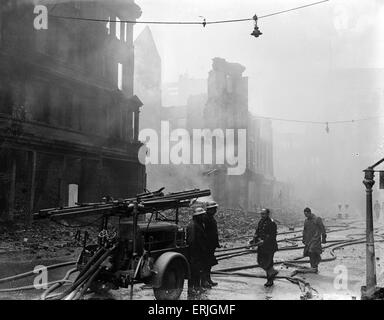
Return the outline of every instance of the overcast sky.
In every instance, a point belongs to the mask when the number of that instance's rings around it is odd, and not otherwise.
[[[262,69],[269,69],[273,71],[282,67],[307,67],[323,67],[330,63],[356,67],[383,67],[383,61],[379,61],[379,52],[367,49],[374,45],[373,39],[378,37],[380,17],[383,18],[381,0],[332,0],[323,4],[259,20],[261,30],[264,34],[258,40],[249,35],[253,29],[253,21],[214,25],[209,25],[204,29],[199,25],[151,25],[165,68],[163,74],[165,82],[175,80],[180,73],[188,72],[192,77],[206,77],[213,57],[222,56],[228,60],[240,62],[246,66],[248,76],[256,75]],[[143,12],[141,20],[160,20],[201,21],[200,16],[204,16],[208,21],[226,19],[250,18],[255,14],[262,15],[314,2],[310,0],[192,0],[136,0]],[[136,34],[145,26],[136,24],[135,32]],[[344,53],[349,52],[347,60]],[[329,61],[332,54],[334,61]]]
[[[384,92],[382,83],[367,83],[357,75],[355,80],[343,86],[345,80],[332,77],[328,72],[343,68],[384,68],[384,5],[382,0],[332,0],[325,3],[295,11],[259,20],[259,27],[263,35],[258,38],[252,37],[253,21],[203,26],[197,25],[150,25],[162,59],[163,82],[176,81],[179,75],[185,73],[194,78],[207,78],[214,57],[221,57],[233,62],[238,62],[246,67],[245,75],[249,76],[249,109],[258,115],[292,119],[319,121],[330,121],[369,117],[384,114],[377,101],[376,106],[368,101],[372,96],[367,94],[371,87],[381,87],[381,98],[377,100],[383,102]],[[361,171],[375,156],[372,150],[379,147],[383,140],[383,128],[380,136],[366,129],[371,125],[379,126],[377,122],[340,126],[331,126],[330,134],[326,134],[323,126],[293,124],[273,121],[275,136],[275,174],[278,179],[293,180],[297,187],[307,188],[306,179],[313,176],[313,167],[304,172],[302,164],[311,156],[312,147],[322,148],[322,154],[336,156],[328,163],[322,162],[316,170],[320,177],[325,177],[330,184],[326,188],[332,194],[331,184],[337,187],[340,197],[351,199],[362,196]],[[255,13],[259,16],[311,3],[317,0],[136,0],[144,12],[139,20],[184,21],[201,21],[200,16],[206,17],[207,21],[246,18],[251,18]],[[287,162],[278,157],[277,132],[304,132],[297,142],[302,148],[302,153],[291,154],[293,167],[287,169]],[[340,185],[349,185],[354,191],[346,195]],[[136,24],[135,35],[141,31],[144,25]],[[338,86],[339,90],[329,95],[332,85]],[[373,144],[370,149],[364,148],[368,140]],[[337,147],[343,141],[346,148]],[[367,98],[356,102],[361,95]],[[362,93],[358,92],[360,86],[364,87]],[[356,162],[356,154],[360,155],[360,160]],[[329,195],[323,192],[325,200]]]
[[[281,115],[281,110],[266,107],[264,101],[271,92],[264,87],[268,82],[273,82],[277,79],[284,80],[288,75],[324,70],[332,67],[373,68],[384,67],[384,47],[383,43],[384,11],[380,0],[332,0],[325,3],[276,16],[260,19],[259,26],[264,35],[258,38],[249,36],[253,29],[253,21],[213,25],[209,25],[205,28],[199,25],[150,25],[156,41],[162,61],[164,82],[176,81],[179,75],[185,73],[194,78],[206,78],[211,67],[212,58],[221,57],[233,62],[239,62],[246,67],[245,75],[249,76],[249,107],[251,111],[274,116]],[[139,20],[182,21],[201,21],[200,16],[206,17],[207,21],[227,19],[250,18],[255,14],[259,16],[315,2],[310,0],[181,0],[136,0],[144,12]],[[145,25],[137,24],[135,28],[135,36],[141,31]]]

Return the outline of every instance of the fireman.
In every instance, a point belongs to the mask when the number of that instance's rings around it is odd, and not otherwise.
[[[326,230],[321,218],[313,214],[310,208],[304,208],[304,214],[306,218],[304,224],[303,235],[303,239],[302,241],[305,246],[303,256],[309,256],[311,268],[313,268],[314,272],[318,273],[318,266],[321,260],[321,254],[323,250],[321,243],[326,243]]]
[[[274,255],[278,248],[276,239],[277,235],[277,226],[275,222],[270,218],[270,209],[262,209],[260,213],[261,214],[261,218],[256,229],[254,237],[250,244],[258,244],[257,255],[257,260],[260,267],[266,271],[267,281],[264,285],[265,287],[269,287],[274,284],[273,280],[278,273],[278,271],[273,268],[274,262]]]
[[[217,211],[218,205],[214,202],[209,202],[206,208],[207,213],[204,217],[204,225],[207,241],[208,253],[208,257],[207,268],[204,274],[204,286],[208,287],[215,286],[219,283],[212,281],[211,276],[211,270],[212,266],[218,264],[217,260],[215,257],[215,252],[216,248],[220,248],[218,233],[217,223],[214,217]]]
[[[203,283],[202,278],[203,273],[206,269],[206,266],[208,259],[207,241],[203,223],[206,212],[203,208],[199,207],[195,209],[193,214],[192,219],[187,228],[187,243],[189,247],[189,254],[191,270],[191,276],[190,280],[188,284],[188,289],[189,293],[198,293],[202,288]]]

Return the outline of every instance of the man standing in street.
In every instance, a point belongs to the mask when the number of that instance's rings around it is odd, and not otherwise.
[[[202,288],[202,274],[206,269],[208,258],[207,241],[203,223],[206,212],[203,208],[199,207],[195,209],[193,214],[192,219],[187,228],[187,243],[189,247],[189,254],[191,270],[191,278],[188,284],[188,293],[195,294],[200,292]]]
[[[311,268],[313,268],[314,272],[318,273],[318,264],[320,263],[321,259],[322,248],[321,243],[326,243],[326,231],[321,218],[316,216],[312,213],[310,208],[304,208],[304,214],[306,218],[304,225],[303,236],[303,242],[305,246],[304,251],[304,256],[309,256]]]
[[[273,268],[274,260],[273,262],[274,255],[278,248],[276,239],[277,233],[277,226],[275,222],[270,218],[270,209],[262,209],[260,213],[261,214],[261,218],[259,222],[253,239],[250,243],[253,244],[258,244],[257,253],[257,261],[260,267],[266,271],[267,277],[267,282],[263,285],[266,287],[270,287],[274,284],[273,281],[275,277],[279,272]]]
[[[215,250],[220,247],[218,233],[217,223],[214,216],[217,211],[218,205],[214,202],[212,202],[207,205],[206,209],[207,213],[204,217],[204,224],[206,235],[207,240],[208,256],[208,260],[207,269],[204,275],[205,281],[204,285],[216,286],[218,283],[212,281],[211,276],[211,270],[212,266],[218,264],[217,260],[215,257]]]
[[[379,221],[380,215],[381,207],[378,200],[377,199],[374,205],[374,209],[376,216],[376,221]]]

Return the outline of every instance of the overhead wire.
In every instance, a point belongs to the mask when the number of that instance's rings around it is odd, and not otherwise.
[[[218,24],[242,22],[246,21],[250,21],[254,20],[254,17],[250,18],[230,19],[224,20],[207,21],[204,17],[204,21],[148,21],[126,20],[115,20],[107,19],[89,18],[69,16],[63,16],[51,14],[57,4],[55,4],[50,11],[49,16],[53,18],[84,21],[98,22],[113,23],[121,23],[144,24],[153,24],[176,25],[201,25],[205,26],[211,24]],[[358,122],[384,118],[384,116],[378,117],[370,117],[358,119],[343,120],[331,121],[316,121],[306,120],[290,119],[278,118],[262,116],[255,116],[255,118],[264,119],[275,121],[279,121],[297,123],[318,124],[327,126],[327,132],[329,132],[328,125],[333,124],[337,124],[354,123]],[[322,4],[331,0],[323,0],[299,6],[284,10],[278,11],[256,17],[259,19],[265,18],[290,12],[321,4]]]
[[[364,118],[356,119],[343,120],[329,121],[316,121],[306,120],[290,119],[273,117],[261,116],[255,116],[257,115],[253,116],[256,118],[269,120],[276,121],[293,122],[298,123],[319,124],[323,125],[326,124],[333,124],[350,123],[354,123],[363,121],[367,121],[371,120],[380,119],[384,118],[384,116],[376,116]]]
[[[95,22],[118,23],[146,24],[153,24],[176,25],[201,25],[205,26],[211,24],[219,24],[240,22],[249,21],[254,21],[254,17],[250,18],[232,19],[224,20],[206,21],[206,19],[200,22],[198,21],[147,21],[125,20],[98,19],[96,18],[85,18],[81,17],[65,16],[54,15],[50,14],[49,16],[55,18],[73,20],[88,21]],[[275,12],[257,17],[260,19],[269,17],[293,11],[321,4],[331,0],[323,0],[320,1],[304,5],[288,9]]]

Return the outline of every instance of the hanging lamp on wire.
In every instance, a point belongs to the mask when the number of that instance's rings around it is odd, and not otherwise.
[[[257,38],[258,37],[263,34],[262,33],[259,29],[258,26],[258,18],[256,14],[253,17],[254,22],[255,20],[255,24],[253,32],[252,31],[251,35]]]

